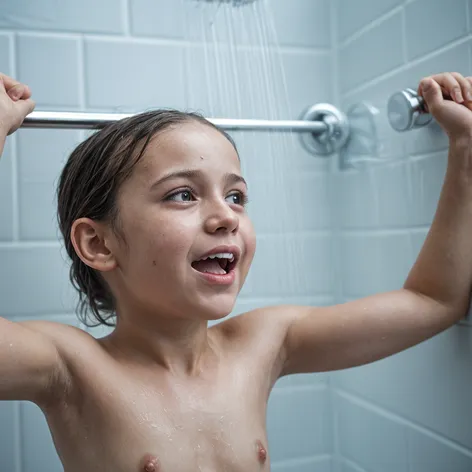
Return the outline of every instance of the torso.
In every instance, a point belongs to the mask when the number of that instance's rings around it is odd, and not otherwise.
[[[280,370],[279,348],[272,335],[270,343],[261,341],[265,336],[236,335],[230,327],[239,325],[231,318],[223,330],[224,322],[208,331],[221,344],[221,354],[216,362],[199,377],[178,381],[163,371],[159,373],[134,365],[127,365],[111,356],[104,340],[96,340],[86,333],[77,331],[67,341],[73,382],[67,400],[43,408],[58,452],[66,472],[177,472],[181,471],[222,472],[270,471],[270,462],[265,425],[267,400]]]

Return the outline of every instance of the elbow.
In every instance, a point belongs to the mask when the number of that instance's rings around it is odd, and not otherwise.
[[[468,293],[466,297],[449,299],[445,299],[441,297],[432,296],[420,291],[413,289],[406,284],[403,289],[416,297],[422,305],[426,303],[426,311],[433,313],[442,319],[449,320],[451,325],[456,323],[468,315],[471,299],[470,293]]]

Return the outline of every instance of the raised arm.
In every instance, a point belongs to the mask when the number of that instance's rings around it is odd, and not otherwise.
[[[21,125],[25,117],[34,110],[35,104],[31,97],[31,92],[28,86],[19,82],[0,72],[0,156],[1,156],[5,142],[6,137],[16,131]]]
[[[299,372],[310,372],[341,369],[360,365],[378,360],[408,348],[428,339],[453,325],[466,315],[469,305],[472,285],[472,103],[467,98],[472,89],[472,78],[466,78],[456,73],[445,73],[422,79],[418,91],[424,97],[430,112],[448,135],[450,143],[447,170],[436,214],[423,247],[402,289],[327,308],[289,307],[284,308],[287,328],[283,349],[284,367],[281,375]],[[449,96],[455,100],[444,100]]]
[[[47,332],[52,332],[56,324],[45,321],[32,321],[17,323],[0,318],[0,400],[29,400],[41,405],[47,403],[54,398],[58,390],[66,387],[67,377],[64,365],[53,338],[49,336]],[[28,87],[0,73],[0,157],[3,150],[7,136],[17,130],[25,118],[34,108],[34,103],[31,99],[31,93]]]
[[[47,333],[57,331],[57,323],[42,321],[12,322],[0,317],[0,400],[28,400],[40,405],[45,405],[58,399],[68,390],[68,373],[64,361],[60,354],[53,337]]]

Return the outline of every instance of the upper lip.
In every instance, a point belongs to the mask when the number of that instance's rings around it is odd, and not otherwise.
[[[241,250],[238,246],[232,245],[222,245],[214,248],[204,254],[196,259],[195,260],[195,261],[199,260],[204,259],[212,255],[222,253],[232,253],[234,257],[233,265],[234,264],[239,260],[241,254]]]

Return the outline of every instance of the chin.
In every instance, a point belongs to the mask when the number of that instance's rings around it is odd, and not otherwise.
[[[234,297],[229,298],[231,297],[215,297],[214,301],[206,300],[203,304],[199,306],[199,311],[204,318],[209,321],[215,321],[223,319],[229,315],[230,315],[234,308],[236,301]]]

